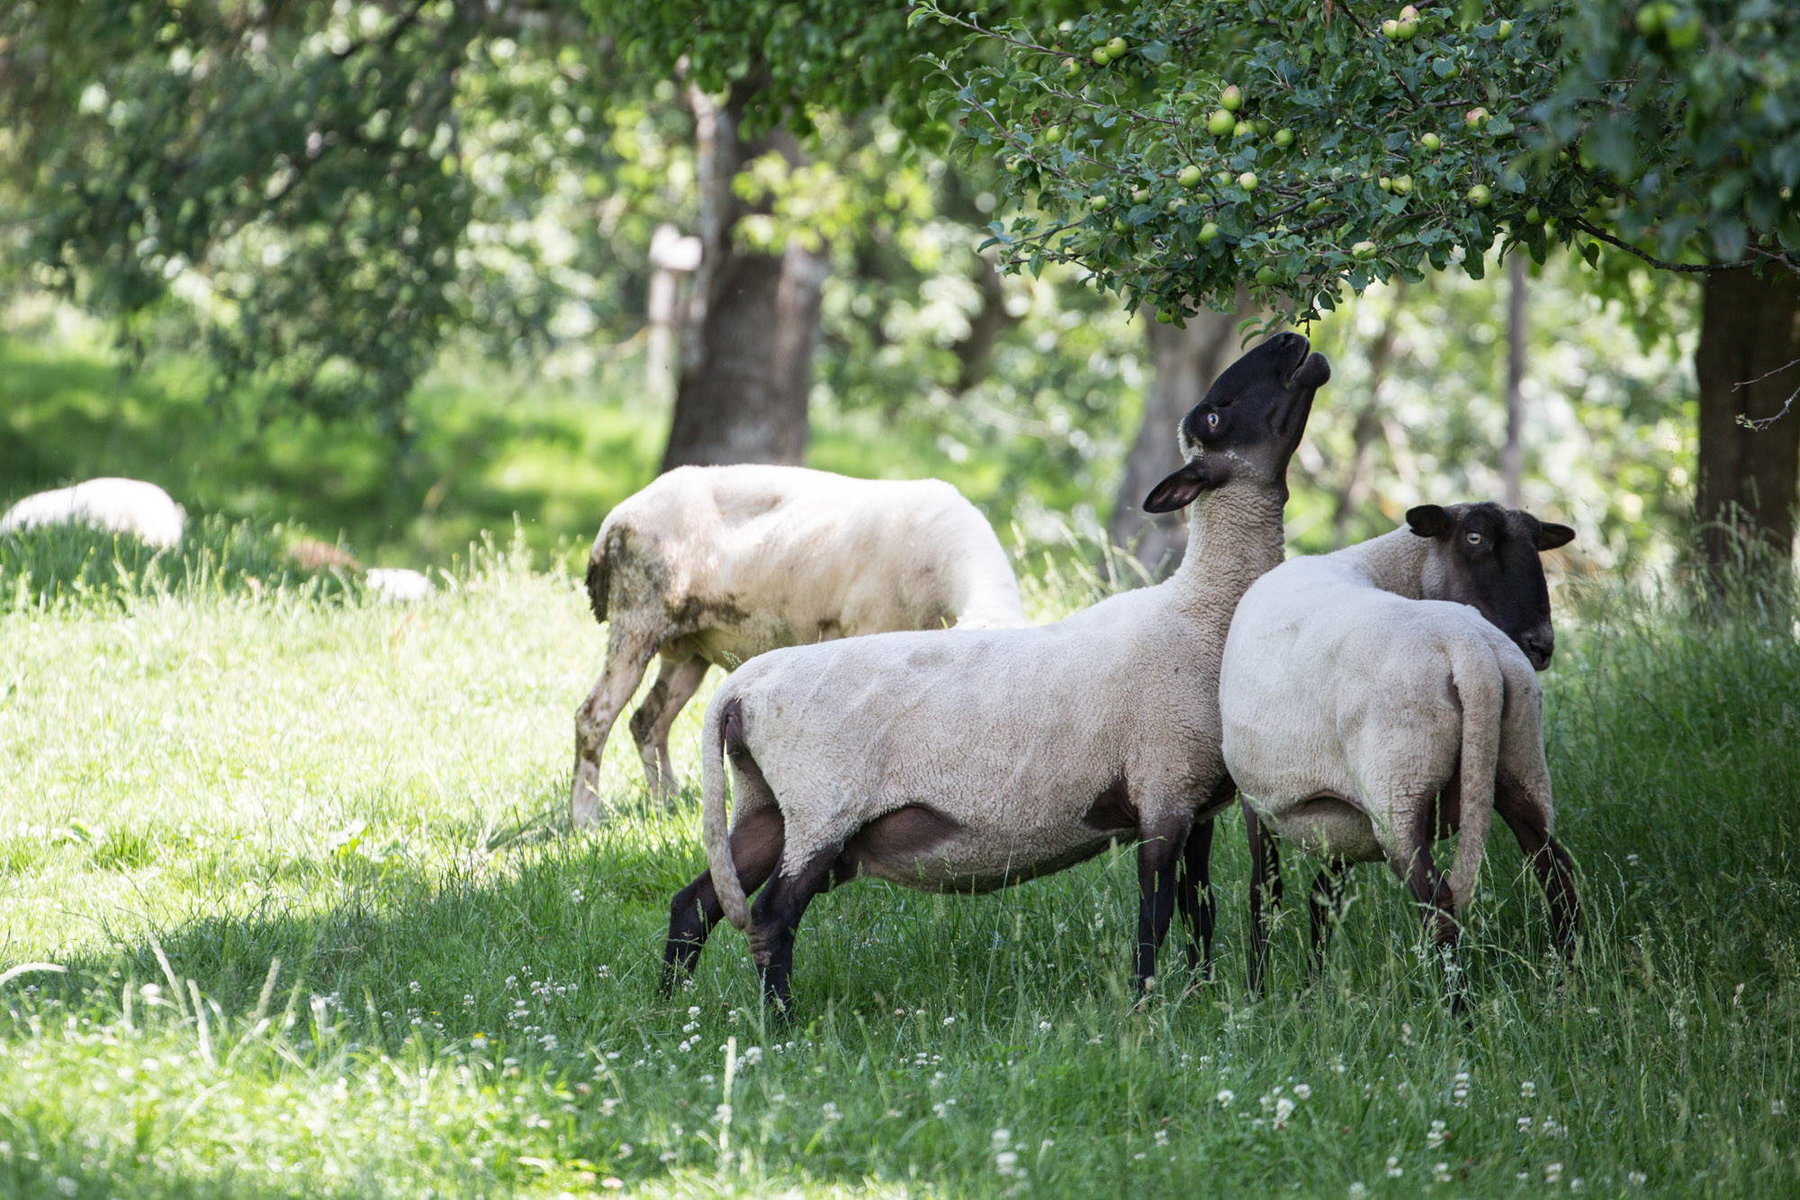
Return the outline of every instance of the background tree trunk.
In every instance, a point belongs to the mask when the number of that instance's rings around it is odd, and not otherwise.
[[[721,106],[697,92],[689,95],[695,118],[702,197],[700,227],[704,250],[697,286],[698,320],[684,350],[669,439],[661,467],[665,471],[677,465],[746,462],[800,463],[808,440],[807,404],[827,261],[823,248],[809,249],[794,238],[780,254],[741,249],[733,238],[739,221],[748,213],[769,211],[766,200],[750,206],[733,192],[732,180],[754,159],[773,150],[795,166],[805,161],[796,138],[778,129],[748,139],[741,135],[741,119],[756,83],[737,84]]]
[[[1523,384],[1527,363],[1527,293],[1528,285],[1526,261],[1523,255],[1514,252],[1509,262],[1508,347],[1505,395],[1505,437],[1500,456],[1504,504],[1510,508],[1521,507],[1523,466],[1522,449]]]
[[[1760,277],[1749,268],[1708,273],[1703,290],[1700,340],[1695,359],[1699,388],[1699,472],[1697,506],[1706,564],[1715,586],[1726,581],[1729,566],[1747,559],[1765,569],[1785,574],[1790,568],[1795,525],[1796,477],[1800,467],[1800,406],[1774,420],[1800,386],[1800,277],[1773,267]],[[1758,430],[1744,427],[1738,417],[1770,422]]]
[[[1401,453],[1390,439],[1388,427],[1383,418],[1382,395],[1399,336],[1399,321],[1405,301],[1408,286],[1404,279],[1396,279],[1391,286],[1391,300],[1381,328],[1368,350],[1368,391],[1352,425],[1352,450],[1342,482],[1337,489],[1337,501],[1333,511],[1333,544],[1340,546],[1346,543],[1350,522],[1370,500],[1375,473],[1371,460],[1379,444],[1387,444],[1392,455]]]
[[[1185,328],[1156,322],[1153,308],[1141,309],[1155,371],[1146,397],[1143,421],[1129,452],[1107,531],[1113,541],[1131,552],[1155,577],[1165,575],[1178,564],[1186,543],[1185,513],[1153,515],[1142,512],[1141,502],[1155,484],[1182,464],[1176,438],[1177,425],[1190,408],[1201,399],[1213,379],[1237,356],[1237,327],[1245,316],[1240,295],[1240,312],[1203,312],[1188,317]]]

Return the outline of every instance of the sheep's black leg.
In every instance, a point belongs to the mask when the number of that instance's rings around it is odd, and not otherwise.
[[[712,927],[724,916],[709,870],[704,872],[674,897],[670,906],[670,925],[664,952],[660,991],[666,998],[681,978],[692,973]],[[752,894],[766,882],[779,859],[784,845],[784,827],[779,809],[767,808],[747,814],[732,833],[731,842],[734,862],[745,894]]]
[[[1177,903],[1189,930],[1187,953],[1190,968],[1198,970],[1204,979],[1211,980],[1214,972],[1213,938],[1216,920],[1216,904],[1210,877],[1210,856],[1214,827],[1212,819],[1202,819],[1190,830],[1181,858],[1177,892]]]
[[[1138,874],[1140,901],[1134,971],[1139,993],[1146,991],[1153,985],[1157,952],[1165,938],[1176,907],[1177,868],[1188,833],[1185,828],[1158,835],[1144,830],[1145,839],[1138,845]]]
[[[1529,796],[1518,788],[1504,783],[1496,792],[1495,809],[1513,832],[1545,895],[1548,904],[1553,937],[1560,953],[1567,959],[1573,955],[1581,917],[1572,859],[1549,832],[1548,812],[1543,805],[1532,803]]]
[[[1280,904],[1279,859],[1273,835],[1263,828],[1259,818],[1247,802],[1240,802],[1244,819],[1250,857],[1248,960],[1248,987],[1252,996],[1261,994],[1267,965],[1268,940],[1263,911],[1265,900]]]
[[[1424,805],[1407,845],[1399,859],[1392,864],[1422,909],[1427,928],[1443,962],[1452,1011],[1459,1015],[1466,1012],[1467,1004],[1461,969],[1456,953],[1461,931],[1454,910],[1454,898],[1447,878],[1438,868],[1432,855],[1430,834],[1434,831],[1436,818],[1432,805]]]
[[[1318,873],[1313,883],[1309,897],[1309,909],[1311,921],[1311,967],[1315,979],[1323,977],[1325,952],[1338,917],[1349,863],[1339,859],[1330,859]]]
[[[775,872],[752,908],[751,939],[753,956],[761,972],[765,1001],[772,1003],[784,1016],[791,1008],[791,978],[794,934],[810,902],[831,885],[841,847],[835,847],[805,863],[792,875]]]

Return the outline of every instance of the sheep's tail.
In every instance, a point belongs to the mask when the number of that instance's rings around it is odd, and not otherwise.
[[[1458,694],[1462,710],[1460,816],[1457,853],[1449,878],[1453,900],[1459,911],[1470,900],[1479,875],[1494,808],[1496,778],[1505,696],[1505,677],[1491,651],[1484,647],[1459,651],[1452,660],[1452,684]]]
[[[702,778],[703,836],[714,887],[726,917],[740,930],[747,929],[749,922],[748,904],[731,851],[724,754],[727,722],[732,724],[734,736],[741,724],[740,700],[729,695],[729,688],[721,691],[707,710],[702,729]]]
[[[606,622],[608,610],[608,592],[610,577],[610,570],[604,547],[599,552],[591,556],[586,575],[586,587],[590,600],[591,607],[597,622]]]

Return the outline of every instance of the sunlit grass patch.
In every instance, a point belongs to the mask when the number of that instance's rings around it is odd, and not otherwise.
[[[622,725],[602,762],[608,819],[593,833],[564,833],[574,708],[597,672],[603,640],[573,579],[531,571],[522,555],[482,549],[419,605],[214,586],[144,591],[121,603],[30,605],[0,617],[0,967],[46,961],[69,968],[0,983],[0,1193],[96,1195],[647,1194],[1083,1194],[1520,1195],[1554,1191],[1779,1195],[1800,1169],[1788,1105],[1800,1101],[1793,1028],[1800,1015],[1800,903],[1789,805],[1800,779],[1800,654],[1785,633],[1750,621],[1702,626],[1642,598],[1569,621],[1547,685],[1560,830],[1580,864],[1588,931],[1578,971],[1555,968],[1536,890],[1509,840],[1496,837],[1468,932],[1474,1019],[1448,1016],[1402,889],[1381,869],[1361,868],[1322,982],[1304,987],[1304,905],[1278,913],[1269,997],[1252,1003],[1241,986],[1244,856],[1235,818],[1219,834],[1220,979],[1207,985],[1172,966],[1150,1005],[1133,1012],[1128,965],[1136,880],[1130,849],[992,897],[933,896],[865,881],[820,898],[799,933],[795,1023],[767,1019],[742,934],[719,928],[693,982],[665,1001],[654,990],[669,896],[703,866],[693,788],[700,696],[676,728],[687,799],[668,809],[651,801]],[[1045,615],[1077,603],[1105,579],[1067,570],[1026,584]],[[1310,864],[1289,855],[1290,897],[1303,897]]]

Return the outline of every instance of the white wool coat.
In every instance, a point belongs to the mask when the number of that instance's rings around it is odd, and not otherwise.
[[[669,472],[613,509],[598,532],[590,558],[589,586],[598,614],[617,597],[657,597],[670,611],[653,614],[657,626],[699,630],[663,647],[668,656],[697,656],[726,668],[778,647],[868,632],[958,625],[979,628],[1023,625],[1018,586],[1009,562],[987,519],[951,485],[937,480],[865,480],[797,467],[747,465],[723,467],[683,467]],[[632,613],[613,611],[612,620],[638,621]]]
[[[1225,761],[1245,800],[1274,832],[1312,852],[1348,861],[1385,860],[1404,876],[1416,832],[1441,791],[1449,789],[1444,824],[1460,829],[1459,850],[1449,881],[1457,905],[1473,892],[1491,816],[1496,780],[1502,778],[1549,806],[1549,782],[1541,738],[1541,688],[1530,662],[1514,643],[1470,606],[1416,598],[1430,569],[1430,542],[1405,528],[1333,554],[1289,561],[1261,578],[1245,593],[1232,622],[1221,669],[1220,700]]]
[[[151,547],[172,548],[181,542],[185,525],[185,512],[163,488],[151,483],[127,478],[99,477],[65,488],[38,493],[22,499],[0,516],[0,534],[25,531],[44,526],[84,524],[114,533],[134,535]]]
[[[925,807],[948,821],[954,832],[923,847],[876,842],[856,855],[860,871],[926,890],[981,890],[1023,880],[1080,861],[1124,834],[1183,837],[1194,819],[1223,803],[1217,691],[1219,664],[1231,610],[1249,582],[1282,559],[1282,497],[1276,489],[1246,481],[1203,494],[1192,507],[1189,555],[1175,575],[1161,584],[1115,596],[1051,625],[1011,630],[894,633],[781,650],[753,659],[722,685],[707,716],[703,754],[705,836],[714,883],[726,915],[742,929],[749,918],[727,838],[720,721],[731,704],[740,712],[742,745],[767,780],[767,792],[749,785],[735,760],[737,820],[771,802],[779,807],[786,827],[781,871],[790,875],[885,815],[910,806]]]

